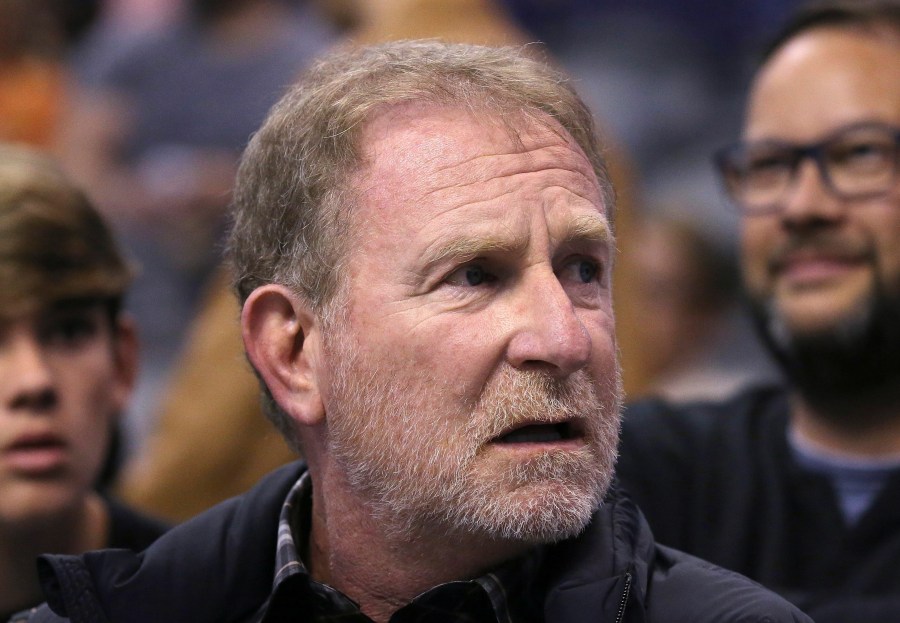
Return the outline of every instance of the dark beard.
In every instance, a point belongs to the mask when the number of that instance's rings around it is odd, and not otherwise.
[[[885,415],[900,408],[900,295],[889,295],[883,286],[884,280],[877,280],[872,296],[856,316],[828,330],[805,334],[794,334],[786,327],[769,302],[749,300],[751,315],[763,342],[790,381],[808,404],[824,417],[845,428],[859,429],[877,425]],[[888,408],[892,402],[896,408]]]

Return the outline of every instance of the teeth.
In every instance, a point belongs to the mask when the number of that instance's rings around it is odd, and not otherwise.
[[[562,436],[556,425],[535,425],[533,426],[527,426],[513,431],[500,439],[501,442],[510,443],[526,443],[551,442],[561,440]]]

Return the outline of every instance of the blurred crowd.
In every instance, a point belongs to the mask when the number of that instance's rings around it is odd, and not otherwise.
[[[215,620],[246,610],[256,622],[315,609],[322,617],[442,611],[471,620],[513,620],[543,602],[545,619],[603,611],[605,616],[727,621],[773,604],[763,585],[822,623],[895,620],[900,609],[900,376],[900,241],[899,0],[0,0],[0,599],[0,621]],[[414,299],[437,315],[394,313]]]
[[[189,444],[215,414],[231,410],[253,413],[253,423],[218,432],[220,448],[209,448],[208,466],[232,472],[232,492],[198,484],[189,498],[197,508],[185,511],[170,487],[154,509],[178,519],[250,484],[252,478],[291,456],[257,415],[256,382],[242,358],[235,320],[237,315],[220,263],[224,216],[237,157],[273,102],[320,52],[347,39],[367,41],[402,38],[437,37],[482,43],[526,45],[565,68],[596,113],[604,135],[617,147],[611,157],[620,195],[617,301],[626,387],[630,398],[651,394],[682,398],[723,396],[747,381],[775,375],[753,338],[738,303],[738,277],[734,259],[736,220],[713,176],[708,153],[738,135],[743,93],[760,43],[797,3],[793,0],[747,2],[711,0],[380,0],[0,0],[0,139],[45,147],[91,196],[116,229],[139,274],[126,307],[136,318],[143,348],[137,396],[123,426],[124,454],[132,459],[126,497],[153,501],[155,493],[142,475],[149,469],[169,470],[175,481],[185,466],[173,437]],[[192,461],[207,451],[190,445]],[[209,419],[197,414],[199,404],[210,411]],[[211,491],[208,499],[197,497],[196,490]],[[166,448],[153,444],[163,434]]]

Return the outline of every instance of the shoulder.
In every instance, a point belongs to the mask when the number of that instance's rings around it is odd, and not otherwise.
[[[43,556],[38,564],[43,586],[52,610],[79,623],[100,620],[139,622],[189,620],[195,623],[234,620],[233,615],[252,612],[268,596],[274,571],[278,516],[287,493],[305,468],[300,462],[274,471],[246,494],[223,503],[166,533],[141,553],[118,549],[90,552],[80,556]],[[92,596],[86,601],[106,614],[104,620],[81,616],[86,596]],[[205,595],[203,600],[197,600],[198,591]]]
[[[657,539],[664,543],[692,550],[698,525],[705,525],[708,508],[722,509],[724,493],[736,491],[736,480],[744,492],[757,476],[760,456],[778,452],[782,444],[787,420],[787,393],[781,388],[766,387],[748,389],[725,401],[711,402],[676,403],[654,400],[636,402],[626,409],[623,419],[616,473],[623,486],[634,498],[648,519]]]
[[[135,551],[140,551],[145,549],[168,530],[171,526],[161,520],[139,512],[113,498],[105,498],[110,518],[110,530],[108,547],[129,549]]]
[[[705,401],[669,401],[658,398],[642,399],[629,404],[624,411],[624,421],[631,427],[636,428],[663,423],[668,431],[680,431],[684,434],[701,434],[725,416],[729,419],[755,419],[773,412],[780,412],[786,410],[788,393],[785,387],[777,385],[761,385],[748,387],[723,400]]]
[[[45,603],[43,605],[24,611],[15,614],[9,619],[8,623],[68,623],[70,619],[57,616]]]
[[[652,620],[664,620],[670,623],[730,622],[751,623],[812,623],[810,618],[780,596],[741,575],[679,551],[657,544],[650,582],[648,586],[646,607]]]
[[[621,446],[623,453],[648,451],[657,457],[661,453],[675,457],[682,453],[694,451],[714,441],[718,444],[723,438],[736,439],[751,439],[758,435],[760,430],[768,426],[781,426],[782,421],[786,421],[788,410],[787,393],[785,389],[777,386],[748,388],[723,401],[674,403],[658,399],[641,400],[626,406],[623,417]]]

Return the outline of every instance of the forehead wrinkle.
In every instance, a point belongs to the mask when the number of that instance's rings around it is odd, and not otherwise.
[[[486,154],[481,154],[443,166],[439,166],[434,169],[434,174],[438,179],[429,194],[451,189],[455,189],[488,181],[513,178],[519,175],[554,171],[575,176],[592,188],[599,186],[592,168],[583,155],[569,146],[552,142],[526,150]],[[462,178],[465,182],[450,181],[442,183],[441,178],[446,177],[452,180]],[[561,161],[573,166],[559,166]]]
[[[585,235],[573,234],[573,238],[579,238],[583,240],[596,241],[605,244],[609,243],[613,237],[611,230],[603,218],[587,216],[578,216],[577,221],[584,221],[579,230]],[[495,195],[485,196],[483,192],[479,194],[477,200],[467,201],[465,197],[453,197],[459,201],[443,208],[439,214],[445,214],[460,208],[472,208],[480,205],[493,203],[506,196],[514,194],[521,187],[504,187]],[[559,190],[568,193],[597,209],[597,215],[605,215],[605,207],[601,195],[599,205],[597,199],[582,194],[566,186],[557,185],[543,186],[540,191]],[[485,246],[479,252],[484,253],[492,251],[519,251],[523,252],[528,242],[511,244],[507,238],[497,236],[494,243]],[[459,252],[451,254],[456,257],[469,256],[475,257],[479,253],[466,253]],[[431,263],[435,263],[447,256],[435,257]],[[605,228],[605,233],[600,232],[599,228]]]
[[[579,198],[605,213],[606,207],[602,192],[594,185],[587,185],[583,183],[567,184],[565,179],[554,179],[550,185],[543,179],[534,180],[533,186],[526,183],[517,183],[517,177],[524,175],[529,175],[533,172],[519,172],[504,176],[496,176],[489,179],[456,184],[439,188],[433,188],[422,193],[418,200],[432,199],[441,202],[446,199],[450,204],[445,211],[464,206],[476,206],[480,204],[495,202],[505,197],[519,193],[537,191],[539,196],[551,190],[560,190]],[[563,168],[554,168],[559,177],[571,177],[573,171]],[[588,182],[587,179],[579,177],[580,182]]]

